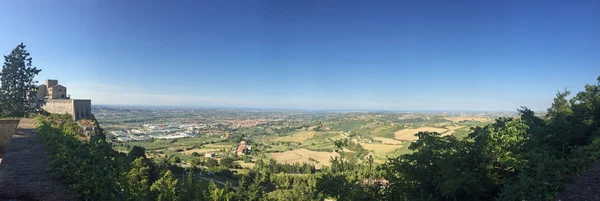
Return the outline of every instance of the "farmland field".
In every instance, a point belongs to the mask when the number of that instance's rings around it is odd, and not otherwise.
[[[319,132],[313,131],[298,131],[293,134],[288,136],[278,137],[273,140],[276,141],[286,141],[297,142],[301,142],[310,138],[311,138],[317,134]]]
[[[388,138],[380,137],[374,137],[376,138],[372,138],[376,140],[382,141],[382,145],[383,144],[398,145],[404,143],[401,141]]]
[[[384,155],[395,150],[403,147],[403,145],[399,145],[379,144],[361,143],[360,143],[363,148],[368,150],[373,151],[378,155]]]
[[[294,163],[304,163],[304,162],[313,164],[315,167],[319,168],[324,165],[328,165],[331,157],[337,156],[338,154],[334,152],[324,152],[312,151],[307,149],[301,148],[303,149],[298,149],[284,152],[280,153],[271,153],[272,158],[281,163],[285,163],[289,164]],[[309,158],[315,159],[318,163],[309,160]]]
[[[394,133],[395,137],[397,140],[408,141],[415,141],[419,138],[415,136],[416,133],[421,132],[425,132],[425,131],[442,133],[447,131],[448,129],[432,127],[419,127],[421,128],[411,129],[404,129],[397,131]]]
[[[200,154],[212,152],[216,152],[221,150],[222,149],[206,148],[208,149],[202,148],[200,149],[196,149],[186,150],[180,153],[187,154],[191,154],[195,152],[199,153]]]

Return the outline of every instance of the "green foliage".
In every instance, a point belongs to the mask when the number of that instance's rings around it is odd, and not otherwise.
[[[148,200],[153,197],[150,193],[152,182],[152,162],[144,157],[140,157],[131,162],[131,167],[129,171],[126,176],[127,180],[129,184],[128,193],[132,196],[133,200]]]
[[[38,117],[38,132],[50,158],[50,163],[51,175],[70,185],[76,193],[80,194],[83,200],[122,200],[127,196],[120,190],[125,188],[126,184],[120,179],[121,173],[126,171],[126,163],[123,157],[113,150],[109,143],[102,141],[96,141],[82,142],[78,140],[72,135],[66,133],[75,132],[71,130],[67,131],[51,126],[51,122]],[[68,129],[71,127],[60,127],[63,129]]]
[[[206,166],[211,167],[215,167],[219,165],[219,162],[215,159],[211,158],[207,158],[205,164],[206,162]]]
[[[459,136],[442,136],[434,132],[420,132],[416,134],[418,140],[395,152],[404,154],[388,160],[386,164],[378,165],[361,145],[344,138],[328,144],[339,155],[330,159],[330,166],[317,170],[311,164],[279,164],[274,160],[256,159],[255,167],[239,180],[237,189],[230,183],[219,183],[222,187],[212,182],[206,183],[207,178],[197,178],[195,173],[189,173],[186,180],[179,182],[178,178],[184,178],[184,169],[172,164],[181,162],[176,155],[171,154],[154,162],[144,157],[144,149],[134,146],[126,156],[113,150],[110,144],[102,140],[80,141],[76,137],[79,132],[68,117],[56,115],[39,119],[39,133],[51,159],[51,171],[52,175],[71,185],[83,200],[321,200],[332,197],[338,200],[462,200],[553,200],[567,177],[584,170],[586,166],[600,157],[600,85],[587,85],[584,91],[567,100],[568,91],[558,94],[545,119],[536,116],[534,112],[524,107],[518,109],[520,116],[515,118],[500,118],[488,125],[465,128]],[[226,156],[219,161],[209,158],[202,162],[199,157],[193,156],[191,172],[198,170],[200,165],[207,166],[209,171],[217,172],[217,176],[211,175],[211,179],[224,176],[231,178],[235,175],[229,168],[238,168],[235,156]],[[328,126],[360,136],[361,131],[375,132],[374,128],[386,130],[371,121],[348,121]],[[415,126],[427,121],[446,122],[441,118],[423,119],[398,120]],[[243,134],[239,135],[240,139],[253,135],[263,135],[262,129],[245,129]],[[318,143],[317,138],[330,140],[325,134],[306,142]],[[303,124],[293,129],[306,128]],[[359,123],[366,123],[370,126],[364,127]],[[179,141],[171,141],[167,144],[175,144]],[[287,131],[283,129],[274,132]]]
[[[548,112],[546,120],[537,117],[534,112],[524,107],[518,110],[521,118],[498,118],[494,123],[481,127],[475,127],[466,138],[457,138],[453,136],[442,137],[437,133],[421,132],[416,135],[420,138],[408,147],[415,152],[391,159],[383,168],[390,183],[385,190],[384,197],[389,200],[553,200],[564,183],[566,176],[583,170],[586,165],[600,158],[600,85],[587,85],[585,91],[577,93],[571,100],[567,100],[568,91],[558,94]]]
[[[171,201],[176,200],[178,199],[177,190],[177,179],[174,179],[171,171],[166,171],[162,177],[160,179],[153,183],[151,187],[151,191],[157,195],[157,200],[160,201]]]
[[[8,55],[4,56],[4,64],[0,73],[0,117],[23,117],[30,114],[41,112],[41,108],[44,103],[43,97],[37,97],[37,82],[32,79],[42,70],[32,67],[32,58],[25,48],[25,44],[21,43]]]
[[[141,157],[145,158],[146,156],[145,152],[146,152],[145,148],[138,146],[133,146],[127,154],[128,158],[131,160],[135,160]]]
[[[297,174],[310,174],[315,172],[316,168],[311,164],[305,163],[299,164],[301,163],[285,164],[277,163],[275,160],[271,159],[266,162],[265,163],[262,159],[258,159],[255,164],[254,169],[260,172],[268,172],[274,174],[282,173]]]

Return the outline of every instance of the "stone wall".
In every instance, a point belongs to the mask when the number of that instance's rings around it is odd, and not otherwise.
[[[49,99],[63,99],[67,98],[66,95],[66,87],[65,87],[61,85],[57,85],[51,88],[48,88],[48,93]]]
[[[0,149],[6,149],[13,136],[15,133],[20,120],[0,120]]]
[[[40,85],[39,87],[38,85],[37,93],[37,97],[39,98],[43,98],[47,96],[48,95],[47,90],[47,89],[46,85]]]
[[[75,115],[73,105],[73,100],[69,99],[49,99],[44,106],[43,109],[48,112],[52,113],[65,114],[69,114],[75,117]]]
[[[91,100],[79,99],[48,99],[46,103],[43,108],[46,111],[52,113],[65,114],[70,114],[74,120],[78,120],[91,117]]]
[[[48,87],[52,87],[53,86],[58,85],[58,80],[51,80],[49,79],[45,81],[45,85]]]
[[[91,113],[91,100],[78,99],[74,99],[73,102],[74,111],[75,115],[74,114],[75,120],[78,120],[83,118],[87,118],[90,117]]]

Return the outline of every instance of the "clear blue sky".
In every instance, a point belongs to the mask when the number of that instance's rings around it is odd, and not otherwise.
[[[36,1],[5,1],[0,8],[0,54],[5,55],[20,42],[24,42],[33,56],[34,65],[43,70],[36,79],[54,78],[66,86],[72,98],[90,98],[94,104],[165,105],[324,109],[452,110],[513,110],[522,105],[538,110],[546,110],[558,90],[580,91],[586,83],[593,84],[600,73],[600,1],[388,1],[144,1],[119,1],[114,0],[83,1]]]

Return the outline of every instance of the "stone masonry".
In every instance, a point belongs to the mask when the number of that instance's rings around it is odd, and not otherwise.
[[[58,84],[58,80],[46,80],[45,84],[38,86],[37,96],[42,97],[46,99],[46,103],[43,108],[46,111],[52,113],[65,114],[70,114],[74,120],[78,120],[87,118],[91,116],[91,100],[81,99],[70,99],[66,92],[67,88],[63,86]]]
[[[7,148],[8,145],[11,139],[17,128],[18,123],[19,125],[19,120],[0,120],[0,152],[2,148],[3,149]]]

